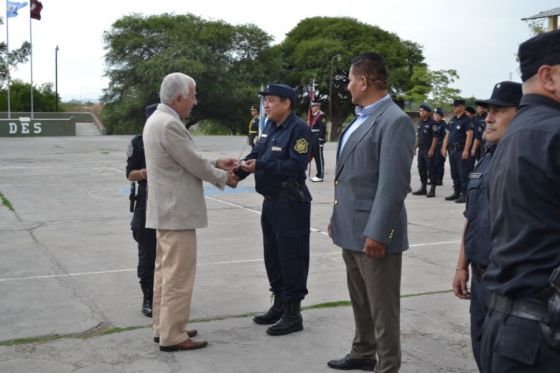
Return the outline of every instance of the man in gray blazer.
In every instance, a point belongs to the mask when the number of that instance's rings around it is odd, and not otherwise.
[[[207,341],[194,341],[188,338],[197,335],[197,330],[187,330],[196,266],[196,229],[206,227],[207,223],[206,207],[203,192],[203,180],[211,183],[220,189],[227,185],[235,188],[238,178],[231,172],[237,165],[237,161],[233,159],[210,161],[204,158],[196,152],[192,137],[181,120],[189,117],[192,108],[197,104],[196,95],[196,82],[190,77],[181,73],[171,73],[164,78],[160,90],[160,104],[147,121],[143,133],[149,194],[147,204],[146,227],[156,229],[157,240],[153,300],[153,319],[154,341],[159,342],[161,351],[172,351],[198,349],[207,346]]]
[[[391,100],[387,90],[387,70],[383,58],[376,53],[365,53],[355,58],[350,68],[348,90],[356,107],[357,116],[342,134],[339,143],[335,176],[335,196],[333,212],[328,229],[334,243],[341,248],[347,271],[347,281],[355,319],[355,332],[351,352],[342,359],[329,361],[328,366],[340,370],[358,369],[382,372],[398,372],[401,361],[400,338],[400,292],[402,252],[408,249],[407,226],[407,216],[404,201],[410,190],[410,173],[416,138],[414,126],[410,118]]]

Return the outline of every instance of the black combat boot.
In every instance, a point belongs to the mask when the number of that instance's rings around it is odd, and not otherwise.
[[[284,335],[287,334],[303,330],[303,322],[302,317],[300,311],[300,306],[301,302],[299,300],[295,301],[289,301],[284,304],[284,313],[279,321],[267,329],[267,334],[274,336]]]
[[[464,203],[466,202],[466,198],[464,194],[462,192],[459,197],[455,201],[455,203]]]
[[[152,317],[153,294],[153,287],[148,285],[142,284],[143,298],[142,309],[142,313],[147,317]]]
[[[449,201],[453,201],[459,198],[460,197],[460,193],[456,192],[455,191],[452,195],[445,197],[445,200]]]
[[[426,196],[428,198],[436,197],[435,196],[436,185],[432,184],[430,187],[430,189]]]
[[[254,322],[261,325],[268,325],[275,324],[281,318],[284,313],[284,310],[282,306],[281,297],[280,293],[274,293],[273,296],[274,302],[271,308],[264,314],[256,315],[253,319]]]
[[[416,191],[411,194],[413,195],[425,195],[427,194],[427,190],[425,182],[424,184],[423,182],[421,188]]]

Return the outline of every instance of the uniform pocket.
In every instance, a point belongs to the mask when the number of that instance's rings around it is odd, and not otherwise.
[[[494,347],[494,352],[502,357],[519,362],[526,365],[534,365],[538,355],[543,339],[538,322],[523,319],[517,317],[511,316],[506,319],[505,324],[500,331],[498,336],[496,345]]]

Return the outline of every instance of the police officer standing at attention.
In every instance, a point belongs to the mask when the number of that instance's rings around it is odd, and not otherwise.
[[[463,203],[466,201],[465,196],[468,180],[468,176],[473,167],[472,157],[469,155],[473,140],[473,132],[474,126],[472,121],[465,113],[465,100],[461,99],[456,99],[453,103],[454,116],[449,120],[449,131],[446,135],[442,148],[442,155],[446,157],[449,150],[451,174],[453,182],[454,193],[444,199],[449,201],[454,200],[458,203]]]
[[[435,122],[439,126],[439,130],[437,134],[437,141],[435,154],[436,160],[436,185],[442,186],[442,183],[444,174],[446,157],[443,156],[441,151],[443,144],[444,139],[448,130],[447,123],[443,119],[444,114],[442,108],[436,108],[434,111],[433,118]]]
[[[134,197],[131,192],[131,213],[133,210],[133,218],[131,222],[131,227],[134,239],[138,245],[138,258],[137,275],[140,280],[140,285],[143,293],[142,312],[146,317],[152,317],[153,285],[156,250],[156,231],[145,227],[146,215],[147,183],[147,175],[143,139],[141,134],[134,137],[131,141],[128,148],[127,157],[126,175],[129,181],[138,183],[138,193]],[[147,119],[155,110],[158,104],[153,104],[146,107],[145,111]]]
[[[324,178],[324,165],[323,148],[326,141],[326,124],[325,113],[320,110],[321,103],[317,102],[313,102],[310,106],[312,114],[312,117],[310,125],[312,134],[312,139],[311,154],[315,161],[317,171],[316,176],[309,179],[313,182],[322,182]]]
[[[483,135],[486,127],[487,107],[483,106],[477,104],[476,105],[476,113],[473,118],[474,126],[474,139],[473,144],[471,150],[471,157],[473,158],[474,162],[478,162],[485,150],[485,143],[483,139]]]
[[[497,144],[503,136],[516,113],[522,94],[521,84],[507,81],[495,85],[490,99],[476,102],[479,106],[489,107],[490,111],[486,119],[488,123],[487,140],[491,145],[485,155],[477,164],[474,170],[469,175],[470,180],[468,185],[466,207],[464,214],[466,219],[464,232],[461,244],[459,257],[453,281],[454,294],[461,299],[470,299],[471,340],[473,352],[477,365],[480,370],[480,338],[482,331],[482,325],[487,313],[490,296],[488,289],[481,281],[482,276],[487,269],[491,249],[490,232],[490,209],[488,199],[488,181],[492,156]],[[469,292],[467,285],[469,278],[469,263],[471,268],[472,278]]]
[[[492,294],[489,312],[484,324],[481,345],[481,357],[482,371],[486,373],[517,372],[557,373],[560,368],[560,29],[531,38],[520,45],[518,54],[524,95],[521,100],[520,109],[494,153],[489,182],[492,252],[483,281]]]
[[[426,195],[428,198],[435,197],[436,184],[437,180],[436,175],[436,160],[435,153],[438,141],[439,125],[432,119],[431,114],[432,110],[430,106],[425,103],[421,105],[419,110],[420,120],[417,126],[417,141],[418,155],[417,157],[418,169],[421,181],[421,188],[411,194],[416,195]],[[427,184],[429,180],[430,188],[429,193],[427,190]]]
[[[257,108],[253,106],[251,106],[250,110],[252,117],[249,123],[248,130],[248,144],[253,148],[255,144],[255,139],[258,134],[259,130],[259,112]]]
[[[256,191],[264,197],[261,219],[263,238],[265,266],[274,300],[272,307],[265,313],[257,316],[253,319],[254,323],[265,325],[274,324],[266,330],[269,335],[282,335],[303,330],[303,325],[300,309],[301,301],[308,292],[306,287],[309,264],[309,248],[311,196],[305,184],[305,173],[308,162],[310,146],[312,139],[310,128],[293,110],[296,96],[292,88],[283,84],[269,84],[261,94],[265,97],[265,108],[268,120],[260,139],[252,151],[241,163],[235,172],[241,180],[251,173],[255,174]]]

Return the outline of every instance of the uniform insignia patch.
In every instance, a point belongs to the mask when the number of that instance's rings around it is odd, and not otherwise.
[[[437,131],[439,127],[437,126],[439,125],[433,125],[432,128],[433,131]]]
[[[462,126],[458,125],[456,127],[458,130],[462,128],[460,127]]]
[[[127,157],[131,157],[133,153],[134,150],[133,147],[132,143],[129,143],[127,151]]]
[[[308,153],[308,150],[309,144],[306,139],[302,138],[296,141],[294,148],[295,151],[301,154]]]

